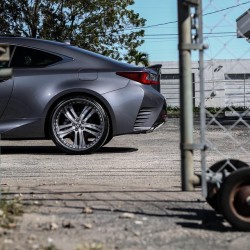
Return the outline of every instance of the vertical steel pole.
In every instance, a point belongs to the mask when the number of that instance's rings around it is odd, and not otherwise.
[[[197,8],[199,23],[199,28],[198,26],[199,31],[198,35],[199,39],[199,43],[203,45],[203,49],[199,49],[199,64],[200,84],[200,142],[203,146],[201,150],[201,155],[202,185],[202,193],[203,197],[207,197],[207,191],[206,170],[206,146],[205,148],[206,142],[206,119],[205,98],[205,92],[204,71],[204,50],[205,48],[203,44],[203,27],[202,6],[202,1],[200,1],[199,5]]]
[[[244,74],[244,109],[246,106],[246,74]]]
[[[193,150],[190,145],[193,145],[193,103],[192,96],[193,92],[191,68],[192,68],[191,59],[191,24],[190,7],[182,0],[178,0],[178,18],[179,40],[179,58],[180,80],[180,103],[181,115],[180,119],[181,135],[181,165],[182,187],[183,191],[194,191],[193,178],[194,177],[193,170]]]
[[[192,191],[194,188],[192,181],[193,173],[193,150],[188,148],[187,145],[193,145],[193,104],[192,100],[193,96],[192,74],[191,70],[192,66],[191,61],[191,49],[186,45],[191,45],[191,24],[190,7],[186,5],[184,1],[178,0],[178,16],[179,38],[179,57],[180,79],[180,101],[181,115],[180,119],[181,135],[181,168],[182,190],[185,191]]]

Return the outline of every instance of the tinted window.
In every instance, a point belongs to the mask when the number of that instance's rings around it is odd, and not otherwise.
[[[31,68],[44,67],[58,62],[62,60],[62,58],[53,54],[52,54],[42,51],[34,49],[17,46],[12,60],[11,63],[11,67],[20,67]]]

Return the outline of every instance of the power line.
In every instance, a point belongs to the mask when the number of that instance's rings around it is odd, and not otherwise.
[[[211,15],[214,14],[225,11],[226,10],[232,9],[246,4],[250,3],[250,1],[249,1],[239,4],[227,7],[227,8],[220,9],[216,11],[211,12],[203,14],[203,16]],[[161,23],[153,25],[145,26],[144,26],[133,28],[123,29],[125,30],[129,30],[140,29],[144,28],[143,29],[155,27],[171,24],[179,22],[177,21],[171,21],[169,22]]]
[[[173,24],[173,23],[177,23],[177,21],[169,21],[171,22],[162,23],[153,25],[145,26],[138,27],[134,28],[124,29],[127,30],[131,30],[135,29],[148,28],[156,27],[164,25]]]
[[[203,14],[203,16],[205,16],[221,12],[227,10],[238,7],[244,5],[248,3],[250,3],[250,1],[245,2],[240,4],[235,5],[222,9],[208,13]]]
[[[175,37],[144,37],[143,40],[157,41],[161,42],[160,41],[168,40],[166,41],[175,41],[179,38],[177,36]],[[207,37],[211,38],[215,38],[224,37],[222,38],[231,37],[236,37],[234,33],[234,35],[227,34],[229,35],[210,35],[203,38],[205,39]]]
[[[147,37],[164,36],[178,36],[178,34],[176,33],[171,33],[167,34],[166,33],[162,34],[151,34],[143,36],[146,38]],[[209,35],[224,34],[235,34],[238,32],[233,31],[235,32],[204,32],[203,35]]]

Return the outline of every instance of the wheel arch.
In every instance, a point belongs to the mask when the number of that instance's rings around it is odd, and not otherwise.
[[[50,139],[49,126],[50,117],[53,110],[61,101],[67,98],[81,96],[93,98],[96,101],[103,107],[108,116],[109,120],[110,128],[110,132],[108,133],[114,133],[115,123],[115,116],[110,105],[107,100],[97,93],[85,92],[73,91],[75,92],[65,93],[61,93],[51,100],[47,107],[45,114],[44,130],[45,138]]]

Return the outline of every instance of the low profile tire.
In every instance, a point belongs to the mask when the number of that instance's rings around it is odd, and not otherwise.
[[[110,132],[106,139],[103,145],[103,146],[107,144],[113,139],[113,135],[111,131],[111,134]]]
[[[109,121],[108,116],[105,111],[103,107],[96,101],[90,97],[72,97],[64,100],[59,103],[53,110],[50,119],[50,131],[51,137],[54,143],[61,149],[65,152],[71,154],[86,154],[94,152],[102,146],[106,140],[109,133]]]
[[[248,165],[240,160],[230,159],[228,163],[227,160],[223,160],[216,163],[209,168],[209,171],[216,173],[216,172],[220,171],[221,168],[225,169],[229,172],[231,172],[236,171],[236,170],[241,168],[248,167]],[[207,188],[208,192],[206,200],[209,205],[219,214],[221,214],[220,207],[218,203],[219,201],[219,197],[218,192],[219,194],[219,189],[216,184],[210,183],[208,181],[207,186]],[[229,163],[230,162],[235,168],[234,170]]]
[[[246,231],[250,231],[250,168],[244,168],[234,172],[226,178],[222,186],[221,191],[219,194],[220,198],[219,205],[220,205],[220,209],[226,220],[234,227],[240,230]]]

